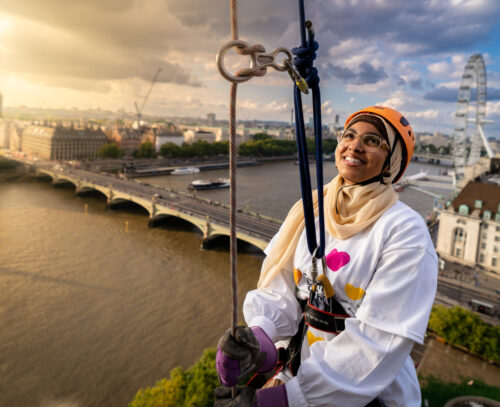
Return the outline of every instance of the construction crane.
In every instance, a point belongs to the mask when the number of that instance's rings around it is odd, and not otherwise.
[[[152,81],[149,89],[142,104],[140,108],[140,110],[138,106],[137,101],[134,102],[137,114],[137,124],[139,132],[139,134],[141,133],[140,128],[141,128],[140,121],[141,123],[142,112],[145,106],[153,87],[157,79],[160,72],[161,72],[161,68],[158,68],[158,69]]]

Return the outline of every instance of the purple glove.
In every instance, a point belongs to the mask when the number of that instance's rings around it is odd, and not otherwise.
[[[231,387],[236,385],[241,378],[254,373],[264,373],[272,370],[277,360],[277,351],[272,341],[261,328],[257,327],[248,328],[242,327],[237,327],[234,338],[231,334],[231,330],[226,331],[219,341],[216,359],[216,368],[219,374],[220,381],[224,386]]]
[[[214,390],[215,398],[214,407],[288,407],[288,402],[285,384],[279,386],[258,390],[256,391],[252,388],[244,386],[238,386],[236,395],[234,399],[232,397],[232,389],[225,387],[219,387]]]
[[[278,386],[263,389],[256,391],[256,403],[254,407],[288,407],[288,401],[287,397],[286,386],[283,384]]]

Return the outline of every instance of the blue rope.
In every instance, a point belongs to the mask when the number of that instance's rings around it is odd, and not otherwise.
[[[301,92],[295,84],[294,89],[295,120],[302,198],[308,247],[311,256],[316,250],[316,257],[320,258],[324,256],[325,239],[323,193],[323,168],[322,145],[321,100],[319,86],[320,81],[317,69],[313,65],[319,45],[314,39],[314,32],[309,27],[306,38],[306,25],[304,13],[304,0],[299,0],[299,17],[301,37],[301,47],[291,49],[294,56],[293,62],[296,69],[312,91],[313,114],[315,139],[316,175],[318,194],[319,224],[320,243],[317,243],[310,173],[303,113]]]

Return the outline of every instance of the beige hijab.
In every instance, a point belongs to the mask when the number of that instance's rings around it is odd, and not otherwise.
[[[394,190],[391,183],[400,169],[402,157],[402,149],[401,144],[396,138],[394,130],[385,120],[381,118],[386,128],[389,142],[391,148],[396,143],[389,166],[390,175],[384,176],[385,185],[379,182],[374,182],[367,185],[347,185],[339,174],[328,184],[324,188],[325,227],[329,234],[339,239],[344,240],[358,233],[371,225],[382,216],[382,214],[398,200],[398,195]],[[258,288],[267,287],[274,277],[292,257],[305,225],[302,202],[300,200],[293,205],[284,222],[278,237],[264,261],[258,283]],[[318,193],[316,189],[313,193],[314,214],[318,216]]]

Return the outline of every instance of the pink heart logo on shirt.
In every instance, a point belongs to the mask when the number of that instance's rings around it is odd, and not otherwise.
[[[348,253],[346,252],[339,252],[335,249],[333,249],[333,251],[329,253],[326,257],[326,262],[329,269],[333,271],[337,271],[338,270],[345,265],[350,262],[350,257]]]

